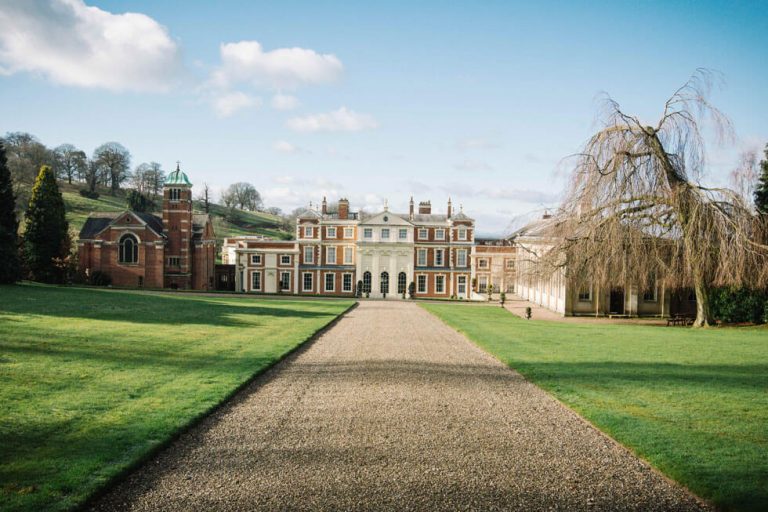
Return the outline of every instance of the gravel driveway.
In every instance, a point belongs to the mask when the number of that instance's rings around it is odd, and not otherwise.
[[[93,505],[96,510],[641,510],[702,510],[695,498],[654,471],[541,391],[413,303],[389,301],[364,301],[315,342],[270,370],[224,407],[183,436]]]

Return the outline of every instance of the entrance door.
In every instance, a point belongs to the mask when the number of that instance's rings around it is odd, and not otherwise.
[[[389,292],[389,275],[387,271],[381,273],[380,280],[380,290],[382,294],[388,294]]]
[[[457,276],[457,296],[460,298],[466,298],[467,280],[466,276]]]
[[[265,273],[264,287],[265,293],[273,294],[277,292],[277,271],[274,269],[267,269]]]
[[[610,313],[615,314],[624,314],[625,309],[624,308],[625,296],[623,288],[615,288],[611,290],[610,297]]]

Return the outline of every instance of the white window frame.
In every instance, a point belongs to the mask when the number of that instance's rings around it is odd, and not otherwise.
[[[380,239],[383,240],[389,240],[390,238],[390,228],[382,228],[380,232]]]
[[[292,261],[291,258],[293,257],[290,255],[281,255],[280,260],[281,265],[290,265]],[[287,258],[287,261],[284,260]]]
[[[306,272],[302,273],[302,291],[305,292],[312,292],[314,288],[314,273],[312,272]],[[308,289],[306,285],[306,280],[307,276],[309,276],[310,286]]]
[[[352,227],[345,227],[343,233],[343,237],[346,239],[353,239],[354,237],[354,228]]]
[[[324,274],[323,284],[323,288],[325,292],[335,292],[335,274],[331,272],[329,272]],[[332,277],[331,283],[332,285],[330,289],[328,287],[328,276]]]
[[[261,265],[262,261],[262,255],[260,254],[252,254],[251,257],[251,264],[256,265]]]
[[[425,274],[418,274],[416,277],[416,289],[417,293],[427,293],[428,287],[427,275]],[[421,278],[423,278],[424,286],[422,290],[421,283]]]
[[[342,274],[342,292],[352,292],[354,283],[353,282],[353,277],[352,273],[346,273]],[[347,286],[347,278],[349,281],[349,286]]]
[[[305,246],[304,249],[304,263],[310,263],[310,264],[314,263],[314,259],[315,247],[313,246]],[[309,254],[310,258],[306,258]]]
[[[427,240],[428,238],[428,229],[426,228],[419,228],[418,233],[418,239],[421,240]]]
[[[179,188],[170,188],[169,191],[169,201],[174,202],[176,202],[180,201],[181,193],[181,189]]]
[[[482,258],[478,259],[478,268],[481,269],[485,269],[489,268],[489,262],[487,258]]]
[[[336,256],[337,256],[336,251],[336,246],[328,246],[330,247],[326,247],[326,264],[333,265],[335,265],[337,261]]]
[[[455,266],[463,268],[467,266],[467,253],[466,249],[459,249],[456,254],[457,256],[457,265]],[[461,262],[463,256],[464,261],[463,265]]]
[[[313,227],[311,226],[305,226],[304,229],[304,238],[313,238]]]
[[[408,229],[406,228],[399,228],[398,231],[398,240],[407,240],[408,238]]]
[[[262,276],[262,272],[260,271],[254,271],[252,272],[251,273],[251,290],[256,291],[261,291],[263,286]],[[254,279],[257,275],[258,277],[258,285],[260,286],[255,286],[254,283]]]
[[[336,227],[332,227],[328,226],[330,227],[326,227],[326,237],[328,238],[335,239],[337,236],[337,232]]]
[[[445,266],[445,253],[444,249],[435,249],[434,252],[434,266],[439,267],[437,266],[443,267],[441,266]],[[438,264],[438,253],[440,256],[440,261]]]
[[[416,265],[419,266],[426,266],[427,264],[427,249],[419,248],[421,249],[417,249],[417,260]],[[422,256],[423,254],[423,258],[422,260]]]
[[[436,275],[435,276],[435,293],[438,294],[445,294],[447,289],[446,282],[446,276],[443,274],[438,274]],[[442,291],[438,290],[438,284],[439,280],[442,280]]]
[[[461,227],[462,228],[458,228],[457,233],[458,240],[462,241],[466,241],[467,239],[467,228]]]
[[[435,231],[435,240],[445,240],[445,229],[443,228],[436,228]]]
[[[281,271],[280,274],[280,279],[278,284],[279,288],[279,290],[284,291],[290,291],[291,289],[291,272],[287,271]],[[283,287],[282,285],[283,281],[283,276],[284,276],[287,275],[288,277],[287,282],[288,286],[284,288]]]
[[[354,251],[353,247],[349,246],[345,246],[347,247],[344,247],[344,255],[343,253],[344,260],[344,264],[353,264],[354,260]]]
[[[363,231],[363,238],[366,239],[372,239],[373,237],[373,229],[371,228],[364,228]]]

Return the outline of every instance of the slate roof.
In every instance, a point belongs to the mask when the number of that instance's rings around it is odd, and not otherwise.
[[[123,211],[119,212],[94,212],[89,215],[80,231],[79,239],[93,239],[113,222],[117,218],[127,213],[134,215],[146,223],[148,227],[158,234],[162,236],[163,232],[163,224],[161,218],[153,214],[130,211]]]

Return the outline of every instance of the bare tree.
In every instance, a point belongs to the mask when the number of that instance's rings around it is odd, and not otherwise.
[[[146,173],[146,180],[147,192],[155,196],[161,195],[165,180],[165,174],[160,163],[152,161],[148,165],[149,169]]]
[[[83,176],[83,178],[90,192],[95,192],[97,186],[100,181],[102,173],[102,170],[98,162],[92,159],[87,161]]]
[[[758,156],[756,151],[751,150],[741,153],[739,163],[736,168],[732,170],[729,176],[731,188],[738,193],[746,204],[752,203],[755,190],[760,176],[759,161]]]
[[[205,213],[210,213],[210,188],[208,184],[204,182],[202,185],[202,189],[199,195],[198,194],[198,199],[202,204],[203,209]]]
[[[73,180],[78,178],[84,174],[87,163],[87,157],[84,151],[78,149],[71,144],[62,144],[54,149],[53,153],[54,161],[54,169],[56,176],[60,179],[66,179],[70,185]]]
[[[624,113],[614,100],[607,98],[602,128],[587,143],[582,153],[577,155],[571,183],[562,207],[550,224],[551,249],[537,259],[537,270],[547,274],[565,266],[567,277],[580,285],[590,282],[603,286],[630,281],[648,289],[659,281],[670,287],[694,287],[697,301],[696,327],[711,324],[710,291],[713,286],[764,286],[768,279],[768,247],[760,244],[759,224],[741,196],[729,189],[705,187],[699,183],[705,163],[701,126],[705,119],[712,120],[722,138],[730,134],[730,122],[708,100],[713,75],[701,69],[666,102],[661,119],[653,126],[644,124],[636,117]]]
[[[227,206],[235,206],[245,210],[255,211],[262,207],[262,200],[260,194],[253,185],[243,182],[231,184],[228,188],[222,195],[222,199]]]
[[[93,159],[106,171],[104,175],[109,181],[111,191],[111,195],[115,196],[120,187],[120,185],[128,179],[130,166],[130,154],[128,150],[120,144],[116,142],[108,142],[98,147],[94,152]]]

